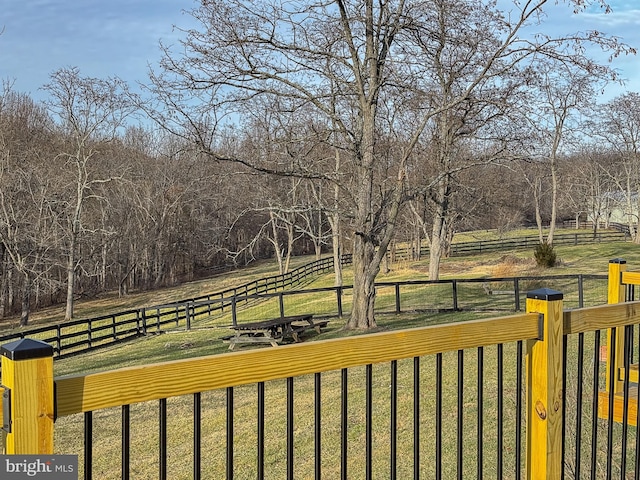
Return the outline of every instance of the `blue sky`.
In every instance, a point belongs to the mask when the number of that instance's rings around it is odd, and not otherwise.
[[[102,78],[117,76],[132,84],[146,81],[149,64],[156,64],[160,55],[158,45],[160,39],[169,44],[175,44],[181,33],[174,30],[173,25],[184,28],[193,25],[191,18],[182,12],[194,7],[197,3],[187,0],[2,0],[0,11],[0,30],[5,29],[0,38],[0,80],[14,81],[14,89],[40,99],[45,95],[38,89],[47,83],[51,72],[63,67],[79,67],[81,75]],[[551,7],[544,29],[555,34],[595,29],[616,36],[635,47],[640,48],[640,2],[636,0],[622,1],[610,0],[614,13],[606,15],[596,8],[575,16],[567,5]],[[624,87],[609,87],[605,94],[605,99],[617,95],[625,89],[640,92],[640,56],[616,59],[613,65],[630,82]]]
[[[0,29],[5,28],[0,38],[0,79],[15,81],[14,90],[27,93],[37,98],[41,97],[40,87],[47,83],[52,72],[63,67],[79,67],[81,75],[102,78],[118,76],[132,84],[138,81],[146,81],[148,65],[159,60],[159,40],[169,43],[176,43],[179,33],[172,26],[189,27],[191,18],[182,11],[196,5],[190,1],[166,0],[2,0],[0,11]]]

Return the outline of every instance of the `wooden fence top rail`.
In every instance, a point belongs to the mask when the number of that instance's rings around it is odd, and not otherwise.
[[[563,323],[564,335],[573,334],[618,327],[640,323],[640,301],[619,304],[605,305],[584,308],[576,310],[568,310],[563,312]]]
[[[626,272],[622,272],[622,283],[624,284],[635,285],[640,285],[640,272],[636,271],[624,271]]]
[[[539,338],[540,319],[538,314],[531,313],[496,318],[361,335],[357,336],[233,353],[222,354],[135,367],[128,367],[106,372],[56,378],[57,413],[59,417],[77,413],[230,387],[390,361],[444,352]]]

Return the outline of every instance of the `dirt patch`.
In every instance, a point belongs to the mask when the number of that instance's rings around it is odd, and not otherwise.
[[[440,275],[444,277],[468,278],[469,277],[493,277],[497,278],[512,277],[516,277],[530,275],[536,275],[539,271],[533,258],[522,257],[512,254],[506,254],[499,257],[484,261],[476,260],[467,260],[454,258],[450,258],[441,264]],[[427,275],[429,267],[428,262],[421,262],[411,266],[410,270]]]
[[[494,265],[492,266],[490,276],[498,278],[522,276],[533,273],[538,269],[534,259],[530,258],[521,258],[514,255],[503,255],[495,261]]]

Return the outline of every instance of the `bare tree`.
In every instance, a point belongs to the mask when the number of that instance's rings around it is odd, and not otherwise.
[[[594,239],[601,225],[608,225],[613,199],[611,195],[616,188],[609,175],[611,170],[608,166],[610,155],[606,154],[603,150],[592,145],[584,145],[576,153],[561,163],[561,171],[560,176],[565,179],[562,190],[564,200],[575,216],[576,228],[580,228],[581,220],[584,216],[586,221],[592,223]]]
[[[93,189],[96,185],[106,183],[122,175],[122,172],[114,172],[112,176],[97,177],[94,173],[93,164],[102,144],[113,141],[132,109],[125,92],[125,85],[118,79],[103,80],[81,76],[77,68],[64,68],[53,73],[49,84],[43,86],[50,97],[46,103],[52,116],[57,120],[61,133],[67,137],[59,155],[73,171],[74,179],[74,190],[67,222],[67,290],[65,319],[73,319],[76,271],[78,264],[78,241],[83,232],[83,209],[88,198],[94,195]]]
[[[581,70],[580,66],[550,60],[540,64],[535,72],[530,73],[531,94],[523,112],[523,117],[528,120],[531,132],[530,137],[536,143],[530,155],[533,162],[546,165],[549,180],[550,204],[549,230],[545,239],[540,211],[541,190],[547,187],[546,183],[547,179],[538,175],[532,185],[536,207],[536,219],[541,243],[545,242],[552,246],[558,215],[559,177],[559,160],[562,155],[567,153],[578,127],[577,120],[578,113],[590,111],[595,107],[594,101],[595,91],[609,80],[607,72],[593,72]]]
[[[290,3],[204,0],[192,14],[202,27],[187,32],[182,56],[166,48],[162,73],[152,74],[153,92],[159,105],[148,112],[166,128],[194,142],[206,154],[218,161],[235,161],[266,173],[330,181],[340,186],[341,217],[347,219],[353,244],[354,302],[347,328],[369,328],[374,326],[375,280],[394,234],[399,214],[407,195],[407,177],[414,158],[414,149],[428,127],[439,117],[454,117],[447,112],[458,109],[480,90],[488,91],[518,65],[534,61],[538,56],[551,55],[575,62],[582,61],[599,68],[567,47],[591,40],[619,52],[618,42],[601,35],[585,34],[559,38],[519,36],[525,27],[542,21],[542,10],[547,1],[514,3],[511,11],[504,13],[484,4],[446,0],[430,2],[333,0],[323,3],[301,1]],[[336,130],[330,144],[342,153],[339,173],[324,164],[282,164],[267,155],[249,159],[238,154],[222,155],[218,145],[217,128],[243,115],[257,97],[269,97],[281,116],[312,110]],[[462,43],[466,27],[476,28],[469,61],[462,61],[465,79],[432,102],[433,74],[440,68],[455,69],[458,64],[434,63],[433,48],[439,48],[449,57]],[[399,148],[388,150],[378,139],[396,125],[392,120],[405,105],[404,98],[414,99],[414,121],[403,126],[405,143]],[[433,47],[427,39],[429,32],[443,24],[450,25],[448,14],[463,22],[454,26],[459,35],[442,35]],[[578,8],[586,2],[568,2]]]
[[[640,211],[640,93],[631,92],[620,96],[602,106],[596,126],[596,135],[605,140],[610,151],[614,154],[615,160],[608,170],[609,176],[616,185],[616,190],[610,195],[621,197],[623,208],[630,234],[634,243],[640,243],[640,231],[638,226]]]
[[[5,89],[0,98],[0,243],[3,256],[9,260],[13,269],[20,277],[21,305],[20,326],[28,325],[33,299],[34,287],[44,280],[54,264],[52,252],[57,248],[56,235],[57,219],[55,209],[51,201],[52,192],[51,181],[54,176],[47,167],[49,163],[46,131],[49,121],[45,110],[27,96]]]

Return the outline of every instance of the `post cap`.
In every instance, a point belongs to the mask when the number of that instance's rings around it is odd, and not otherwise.
[[[550,301],[563,300],[563,293],[558,291],[546,288],[541,288],[527,293],[527,299],[534,299]]]
[[[23,360],[52,357],[54,351],[52,346],[45,342],[28,338],[24,338],[2,345],[0,348],[0,355],[8,358],[12,360]]]
[[[626,260],[625,260],[621,258],[614,258],[609,261],[609,263],[618,264],[625,264],[627,263]]]

